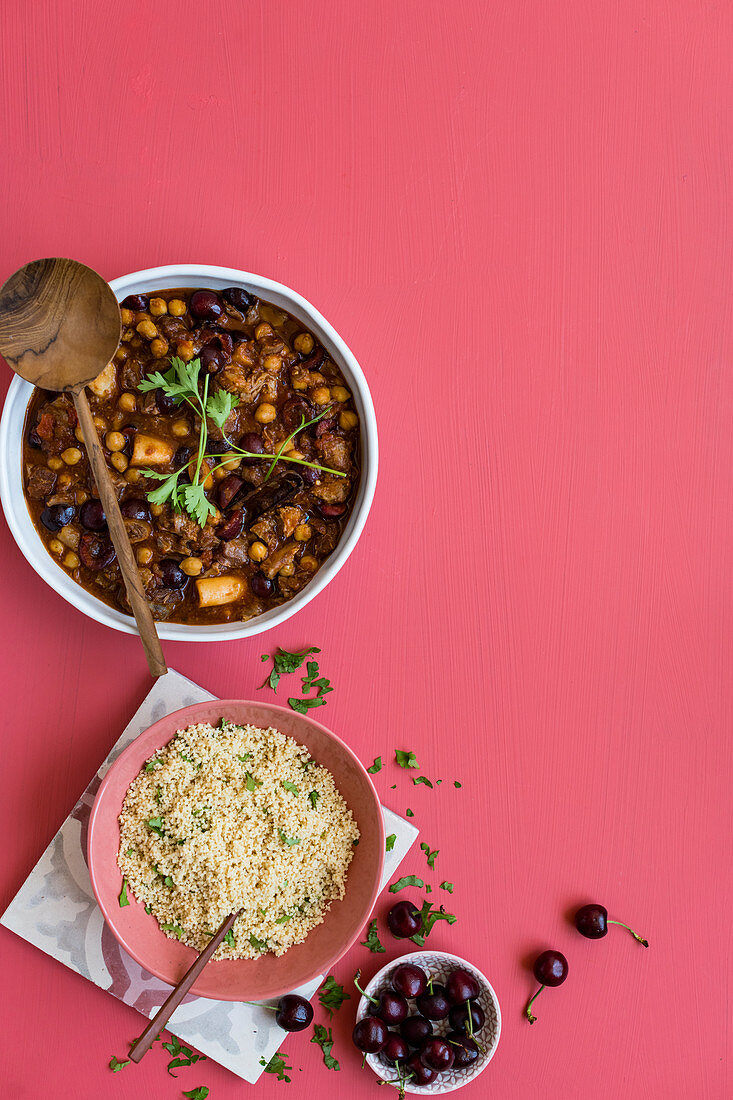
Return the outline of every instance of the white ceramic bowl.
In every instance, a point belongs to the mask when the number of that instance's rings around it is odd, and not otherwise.
[[[361,478],[357,496],[347,525],[335,550],[309,583],[293,599],[249,621],[207,626],[159,622],[157,631],[162,639],[193,641],[229,640],[255,635],[283,623],[311,601],[339,571],[354,548],[364,526],[375,491],[378,461],[378,446],[376,420],[368,385],[356,358],[326,319],[302,296],[282,284],[251,273],[216,266],[178,264],[140,271],[115,279],[109,283],[120,301],[130,294],[175,287],[208,287],[216,290],[237,284],[294,315],[317,336],[341,371],[351,391],[361,426]],[[22,485],[22,436],[26,411],[33,387],[16,376],[10,385],[0,423],[0,497],[5,516],[16,543],[35,571],[62,597],[92,619],[128,634],[138,633],[132,617],[101,602],[73,581],[49,554],[33,524],[25,502]]]
[[[480,994],[478,1000],[486,1016],[485,1024],[476,1038],[485,1049],[471,1067],[442,1072],[431,1084],[424,1086],[405,1084],[404,1091],[408,1093],[439,1095],[456,1090],[475,1080],[491,1061],[499,1041],[501,1029],[501,1014],[498,1000],[494,991],[484,974],[468,961],[449,952],[422,950],[400,957],[383,967],[371,980],[365,988],[365,993],[374,998],[391,987],[390,980],[394,969],[402,963],[407,962],[420,966],[429,976],[444,984],[451,971],[465,967],[480,983]],[[383,1059],[380,1054],[367,1054],[366,1060],[372,1070],[383,1080],[394,1082],[396,1078],[395,1068]],[[452,1029],[446,1020],[434,1023],[433,1034],[443,1036]],[[368,1015],[369,1003],[367,998],[362,996],[357,1009],[357,1021]]]

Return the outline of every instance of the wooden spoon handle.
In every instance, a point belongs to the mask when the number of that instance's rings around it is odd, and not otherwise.
[[[217,948],[243,911],[241,909],[226,919],[204,949],[191,966],[131,1048],[129,1057],[133,1062],[138,1063],[150,1047],[158,1034],[166,1025],[170,1017],[183,1000],[191,987]]]
[[[168,671],[152,614],[144,592],[137,565],[127,533],[101,445],[98,438],[85,392],[83,389],[71,391],[93,474],[106,517],[110,535],[122,573],[129,601],[135,618],[152,676],[162,676]]]

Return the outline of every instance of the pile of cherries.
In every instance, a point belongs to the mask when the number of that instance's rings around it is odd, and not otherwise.
[[[368,997],[358,984],[359,971],[355,980],[356,987],[370,1001],[369,1014],[357,1023],[353,1032],[353,1043],[363,1053],[380,1053],[383,1059],[397,1070],[397,1083],[425,1086],[433,1082],[439,1074],[452,1068],[464,1069],[472,1065],[484,1049],[476,1039],[485,1022],[485,1014],[478,1001],[480,986],[475,976],[465,969],[455,969],[443,985],[436,982],[420,967],[410,962],[397,965],[391,976],[391,986],[376,997]],[[434,1024],[447,1019],[451,1029],[443,1036],[434,1034]],[[411,1000],[417,1011],[411,1013]]]

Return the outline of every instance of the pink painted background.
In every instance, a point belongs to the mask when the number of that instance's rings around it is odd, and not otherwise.
[[[411,747],[427,774],[447,780],[439,791],[413,787],[392,765],[376,777],[381,797],[398,812],[412,806],[426,842],[440,849],[434,877],[454,881],[455,927],[438,926],[430,942],[470,956],[493,980],[505,1015],[498,1056],[469,1095],[506,1099],[729,1098],[731,850],[733,339],[733,153],[733,14],[728,4],[693,0],[442,2],[419,0],[127,3],[6,0],[0,8],[3,143],[0,277],[38,255],[72,255],[110,276],[178,259],[247,268],[296,286],[324,312],[354,349],[370,380],[379,419],[383,460],[374,510],[357,551],[329,589],[286,627],[260,639],[209,646],[166,645],[169,663],[217,694],[253,696],[262,674],[259,654],[276,646],[322,645],[322,668],[336,686],[322,717],[367,759]],[[3,522],[0,602],[3,610],[0,908],[6,906],[150,684],[139,644],[83,618],[47,588],[19,555]],[[1,934],[0,1009],[3,1090],[15,1100],[140,1095],[165,1100],[204,1083],[215,1100],[240,1097],[248,1088],[211,1061],[168,1079],[160,1050],[114,1078],[105,1066],[141,1028],[138,1016],[5,931]],[[286,1040],[294,1085],[263,1079],[256,1096],[379,1097],[377,1084],[349,1047],[352,999],[333,1026],[342,1073],[328,1073],[306,1035]],[[567,922],[567,910],[594,897],[650,937],[649,952],[618,930],[598,944],[581,939]],[[533,1029],[521,1019],[533,951],[554,944],[570,957],[569,981],[540,999]],[[335,971],[341,980],[382,963],[358,948]],[[419,850],[405,871],[425,869]]]

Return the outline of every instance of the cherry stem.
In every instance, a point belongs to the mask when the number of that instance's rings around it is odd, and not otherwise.
[[[360,968],[356,973],[353,980],[356,987],[359,992],[363,996],[373,1004],[375,1005],[379,1005],[379,1000],[371,996],[364,991],[359,984],[358,980],[361,976]]]
[[[622,927],[629,931],[636,941],[642,944],[643,946],[648,948],[649,944],[648,941],[640,936],[632,929],[627,925],[622,922],[608,919],[607,924],[614,924]]]
[[[541,985],[537,991],[532,997],[526,1006],[524,1014],[525,1014],[530,1024],[535,1022],[536,1018],[531,1011],[531,1007],[536,998],[542,991],[545,987],[545,985]]]
[[[470,999],[466,999],[467,1018],[466,1022],[468,1035],[482,1053],[485,1053],[485,1048],[479,1043],[474,1034],[472,1014],[472,1008]]]
[[[242,1003],[246,1003],[246,1004],[276,1012],[278,1011],[278,1006],[271,1005],[260,1002],[255,1002],[243,1001]]]

